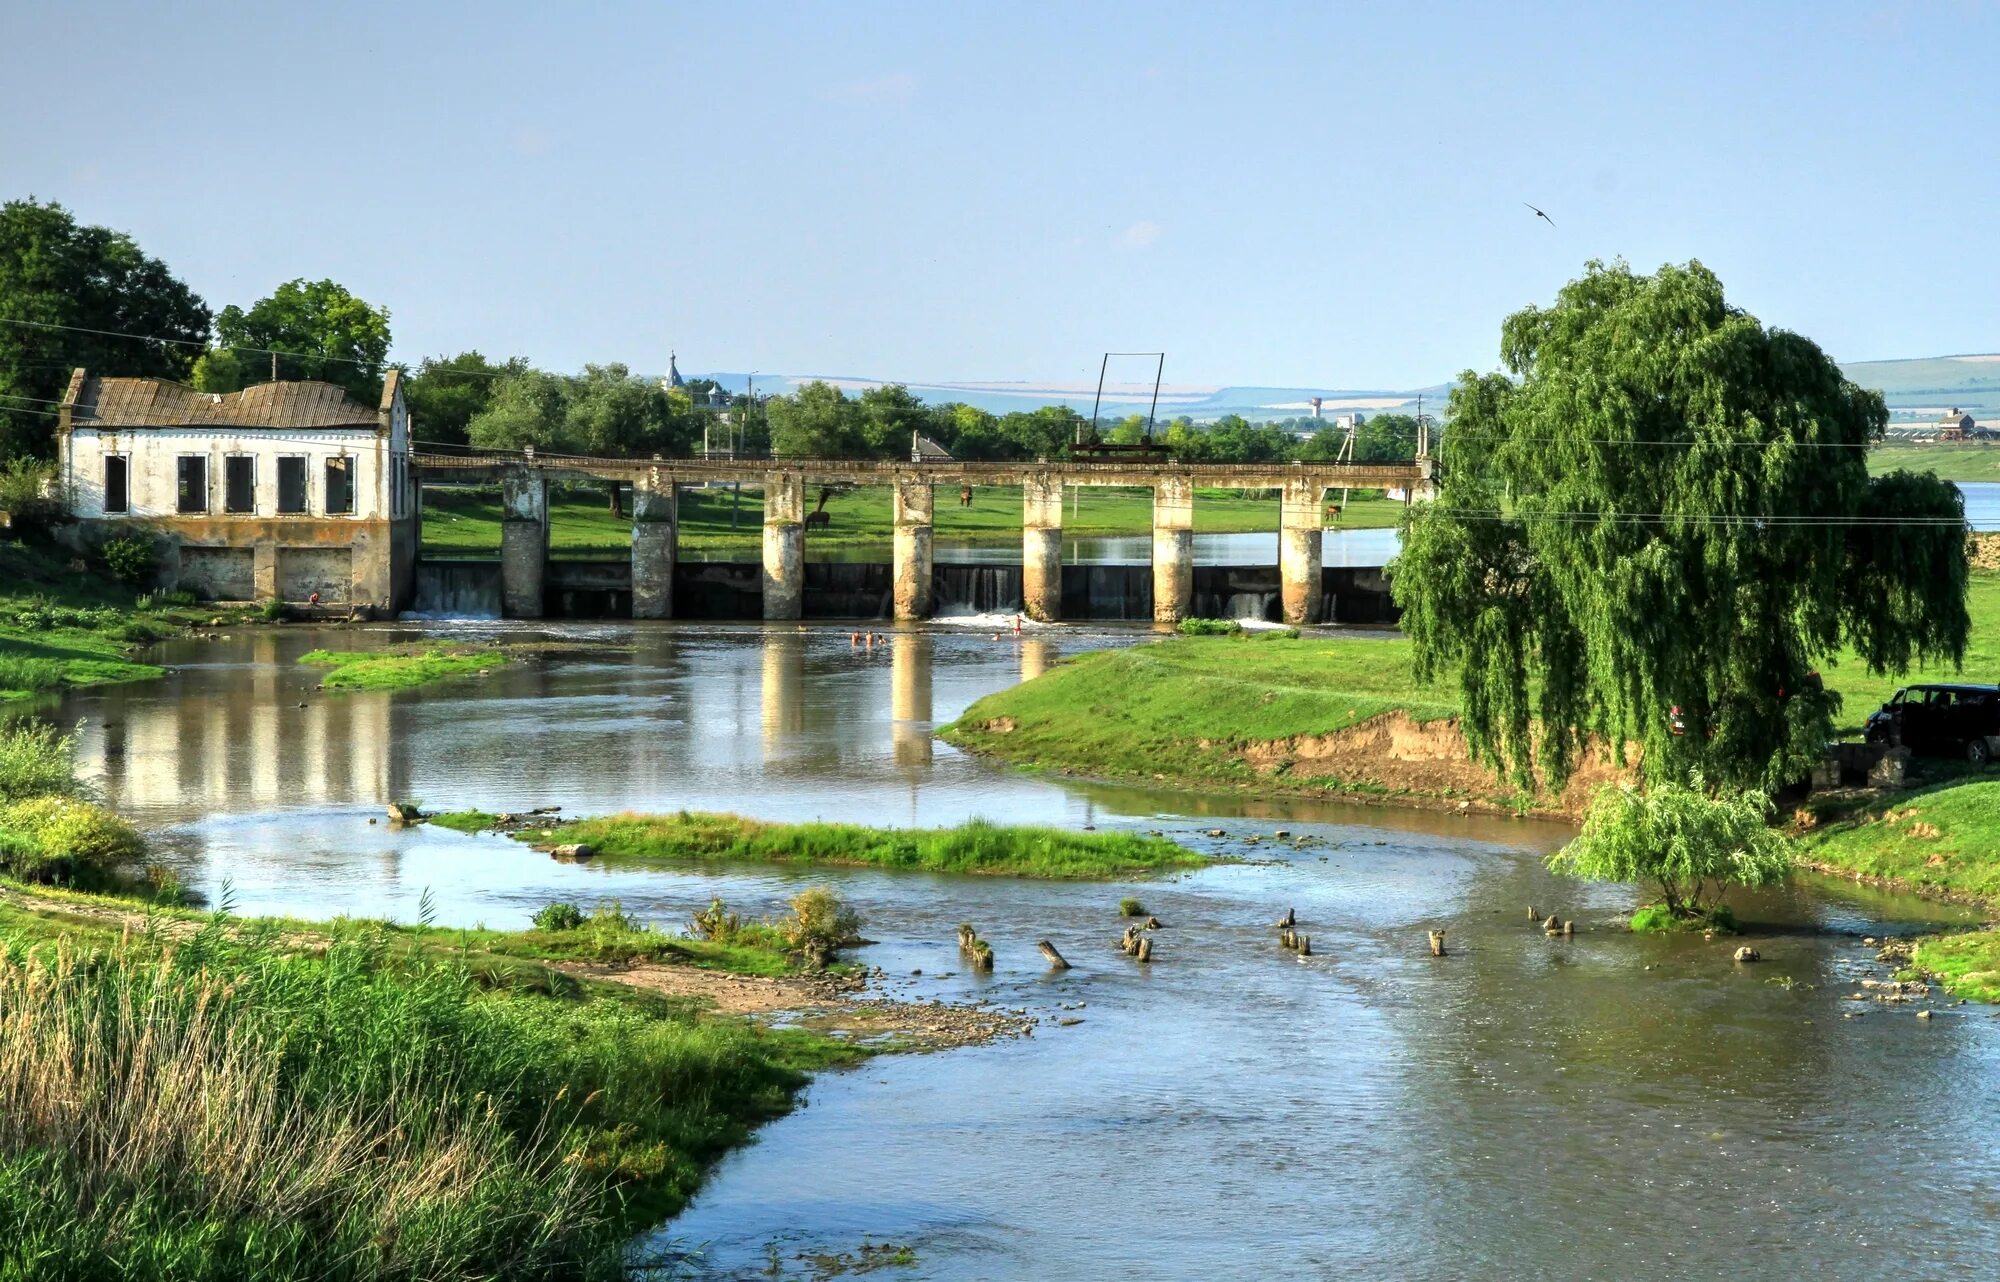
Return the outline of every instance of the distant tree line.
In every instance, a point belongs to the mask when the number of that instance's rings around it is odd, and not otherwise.
[[[368,405],[378,401],[389,364],[390,314],[330,280],[292,279],[246,308],[230,304],[217,312],[122,232],[79,224],[62,206],[29,198],[0,205],[0,422],[0,457],[52,457],[56,408],[72,370],[170,378],[210,392],[228,392],[271,379],[316,379],[338,384]],[[612,456],[688,457],[727,420],[727,439],[740,454],[872,458],[906,458],[918,433],[964,460],[1063,459],[1082,441],[1137,443],[1146,435],[1146,418],[1134,414],[1095,425],[1064,404],[999,414],[954,401],[929,405],[900,384],[875,387],[851,396],[833,384],[814,381],[778,397],[729,396],[708,379],[673,389],[617,363],[591,364],[575,375],[541,370],[521,356],[495,361],[475,350],[425,359],[405,372],[404,389],[419,439],[427,443]],[[1258,425],[1233,414],[1206,425],[1182,417],[1156,426],[1152,436],[1179,460],[1207,462],[1318,461],[1337,457],[1346,432],[1330,423],[1304,418]],[[1353,456],[1359,461],[1405,459],[1414,455],[1418,424],[1407,415],[1379,415],[1359,427]]]

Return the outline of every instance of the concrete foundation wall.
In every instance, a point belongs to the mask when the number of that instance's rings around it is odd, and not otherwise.
[[[276,569],[279,598],[289,601],[306,601],[316,592],[323,604],[348,604],[352,601],[353,567],[352,549],[346,548],[281,548],[276,549]]]
[[[254,577],[254,554],[251,548],[182,547],[177,549],[177,572],[172,576],[171,590],[187,591],[204,600],[248,601],[257,599]]]

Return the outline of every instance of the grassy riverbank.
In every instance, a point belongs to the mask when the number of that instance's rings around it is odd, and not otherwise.
[[[82,686],[155,678],[164,670],[132,659],[132,651],[224,613],[233,618],[239,613],[196,604],[189,598],[152,596],[103,578],[88,567],[76,568],[70,557],[52,548],[0,539],[0,702]]]
[[[893,870],[1066,879],[1108,878],[1205,866],[1210,860],[1165,839],[1121,833],[1079,833],[1050,828],[998,826],[977,820],[946,830],[887,829],[830,823],[768,824],[735,815],[683,812],[667,815],[622,814],[512,832],[515,839],[536,844],[589,844],[594,860],[641,863],[735,862],[888,868]],[[464,831],[489,827],[495,817],[474,812],[434,816],[432,822]]]
[[[509,661],[507,653],[499,646],[429,643],[369,651],[331,651],[319,648],[300,656],[299,663],[331,669],[321,683],[328,690],[377,690],[409,688],[453,677],[480,675]]]
[[[11,1105],[0,1121],[0,1274],[54,1279],[105,1275],[192,1278],[618,1277],[625,1238],[679,1209],[711,1162],[789,1104],[810,1069],[857,1057],[854,1050],[812,1034],[757,1029],[620,987],[587,983],[519,958],[577,951],[544,933],[450,932],[355,922],[314,926],[152,910],[137,929],[108,917],[105,902],[13,885],[0,888],[0,1093]]]
[[[2000,908],[2000,779],[1963,777],[1898,796],[1849,800],[1815,807],[1819,825],[1799,836],[1800,857],[1822,870],[1928,894]],[[1976,1001],[2000,1001],[2000,928],[1928,937],[1915,943],[1913,966],[1934,976],[1950,992]]]
[[[753,489],[738,496],[721,489],[686,489],[679,497],[679,547],[690,554],[754,556],[761,547],[762,499]],[[500,539],[499,496],[485,491],[430,489],[425,492],[423,535],[425,551],[453,555],[497,555]],[[953,487],[939,486],[934,531],[939,540],[991,544],[1019,543],[1022,507],[1019,487],[979,487],[971,507],[961,507]],[[630,547],[631,517],[612,514],[601,494],[583,491],[551,498],[550,546],[561,553],[625,553]],[[1066,538],[1149,534],[1151,527],[1151,492],[1143,489],[1079,488],[1063,511]],[[889,545],[893,532],[889,490],[880,486],[838,493],[826,503],[831,523],[810,533],[809,542],[820,547],[856,548]],[[1197,533],[1276,532],[1279,508],[1275,497],[1205,489],[1197,492],[1194,521]],[[1338,523],[1339,528],[1391,528],[1400,522],[1404,504],[1356,495]],[[817,504],[817,492],[808,490],[809,508]]]
[[[1587,771],[1563,798],[1527,798],[1469,761],[1452,719],[1459,711],[1454,678],[1423,689],[1411,679],[1409,643],[1400,636],[1283,639],[1253,634],[1248,637],[1178,637],[1124,649],[1085,653],[1023,684],[979,700],[941,734],[951,743],[1021,767],[1202,789],[1343,796],[1425,806],[1460,804],[1511,810],[1534,808],[1572,812],[1605,773]],[[1974,625],[1964,669],[1966,680],[2000,680],[2000,573],[1974,573],[1968,601]],[[1851,656],[1825,675],[1844,698],[1841,730],[1857,735],[1865,718],[1900,686],[1925,676],[1871,676]]]

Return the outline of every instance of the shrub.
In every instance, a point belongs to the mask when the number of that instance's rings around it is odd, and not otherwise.
[[[0,690],[36,692],[58,688],[63,682],[63,667],[58,661],[51,659],[5,655],[0,655]]]
[[[169,607],[193,607],[197,602],[197,597],[190,591],[179,590],[166,593],[160,597],[161,605]]]
[[[1234,619],[1187,618],[1178,623],[1177,630],[1181,635],[1198,636],[1238,635],[1244,631],[1242,625]]]
[[[690,917],[689,934],[694,938],[717,943],[728,943],[742,931],[741,916],[728,910],[723,900],[716,896],[705,910],[698,911]]]
[[[802,955],[809,966],[822,969],[830,962],[838,949],[853,942],[859,934],[860,916],[832,887],[818,886],[803,890],[789,901],[793,916],[778,923],[787,944]]]
[[[553,932],[575,930],[582,926],[586,917],[574,903],[566,901],[556,901],[546,905],[535,914],[533,920],[534,930]]]
[[[1148,915],[1141,901],[1130,897],[1121,899],[1118,906],[1120,915],[1124,917],[1140,917]]]
[[[0,730],[0,806],[44,795],[74,795],[80,791],[74,772],[75,739],[73,735],[60,734],[53,725],[42,722],[25,722]]]
[[[1736,922],[1734,914],[1726,905],[1715,905],[1704,914],[1693,916],[1677,916],[1663,904],[1648,904],[1635,911],[1628,924],[1634,933],[1656,933],[1711,930],[1729,933],[1735,932]]]
[[[281,600],[274,597],[263,602],[256,611],[256,617],[263,622],[277,622],[285,617],[285,603]]]
[[[1752,790],[1709,794],[1698,775],[1689,784],[1657,783],[1642,792],[1628,786],[1605,786],[1594,796],[1580,836],[1547,858],[1552,871],[1591,880],[1650,884],[1658,891],[1663,911],[1677,919],[1708,917],[1727,885],[1756,887],[1785,879],[1793,866],[1786,837],[1767,826],[1772,807],[1766,795]]]
[[[9,512],[18,526],[47,526],[60,516],[63,506],[60,499],[50,496],[56,472],[53,463],[18,457],[0,465],[0,509]]]
[[[137,831],[119,816],[89,802],[61,796],[44,796],[14,803],[0,811],[0,831],[13,835],[14,844],[5,856],[9,871],[25,880],[106,883],[114,866],[143,856],[145,847]]]
[[[130,584],[137,584],[150,580],[156,572],[157,560],[153,540],[142,536],[120,535],[107,539],[98,550],[106,570],[114,579]]]

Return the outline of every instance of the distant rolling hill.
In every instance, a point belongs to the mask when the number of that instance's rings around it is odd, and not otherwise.
[[[1451,383],[1408,389],[1162,384],[1157,412],[1163,421],[1182,415],[1206,422],[1234,413],[1255,421],[1308,416],[1312,396],[1322,398],[1322,415],[1414,412],[1420,396],[1426,412],[1443,410]],[[1895,424],[1934,421],[1948,409],[1963,409],[1981,420],[2000,420],[2000,353],[1844,363],[1842,369],[1857,383],[1883,392]],[[1089,415],[1096,388],[1094,382],[1030,381],[929,381],[851,375],[758,375],[757,386],[763,391],[789,391],[818,378],[853,392],[897,381],[928,402],[963,402],[999,414],[1063,403]],[[1106,386],[1102,414],[1109,419],[1147,410],[1152,385],[1126,382]],[[716,372],[703,375],[739,392],[746,386],[746,374]]]

